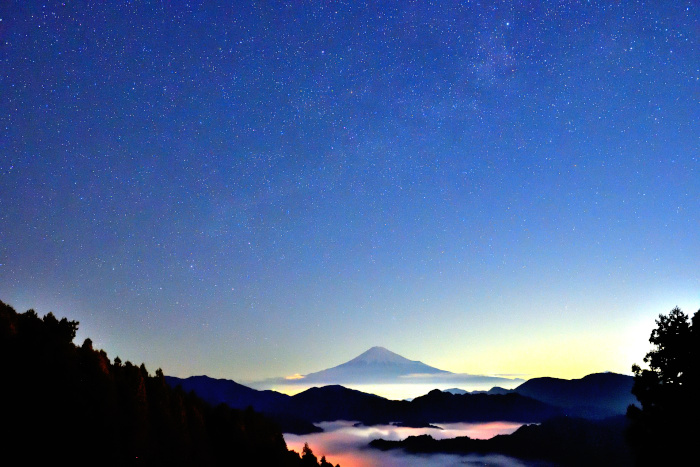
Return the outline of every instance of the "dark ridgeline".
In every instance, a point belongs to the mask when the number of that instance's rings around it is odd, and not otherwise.
[[[469,420],[507,420],[531,422],[542,421],[539,425],[525,425],[510,435],[500,435],[488,440],[479,440],[465,437],[437,440],[428,435],[412,436],[402,441],[373,440],[369,446],[382,450],[401,449],[411,453],[448,453],[457,454],[480,453],[498,453],[522,459],[551,462],[561,465],[592,466],[625,466],[633,464],[633,457],[625,439],[625,432],[628,422],[624,415],[627,405],[635,400],[630,392],[633,382],[633,377],[611,373],[599,373],[575,380],[565,380],[554,378],[535,378],[512,390],[498,389],[494,391],[470,393],[453,389],[454,393],[435,391],[414,400],[414,414],[428,413],[431,421],[448,421],[461,412],[469,413]]]
[[[318,466],[319,462],[308,448],[301,455],[287,449],[281,432],[275,423],[250,409],[237,411],[223,404],[212,406],[194,394],[168,386],[160,369],[151,377],[143,364],[138,366],[117,359],[112,364],[104,351],[93,349],[89,338],[79,347],[72,343],[79,323],[63,318],[59,320],[50,313],[41,319],[33,310],[20,314],[0,300],[0,357],[2,416],[5,433],[0,444],[3,460],[13,459],[20,465],[66,462],[70,465],[241,465]],[[331,466],[323,458],[320,465]]]
[[[501,435],[488,440],[476,440],[465,437],[437,440],[427,435],[410,437],[402,441],[373,440],[370,445],[375,448],[385,450],[400,448],[413,453],[500,453],[517,457],[551,461],[564,465],[601,465],[620,466],[634,464],[644,466],[674,465],[692,465],[696,456],[697,429],[695,425],[700,418],[700,310],[691,319],[678,308],[674,308],[668,315],[660,315],[649,341],[655,347],[643,358],[650,368],[642,370],[637,364],[632,369],[635,374],[630,392],[638,399],[641,408],[634,404],[628,406],[627,417],[619,416],[600,419],[607,411],[618,411],[626,399],[625,388],[629,387],[628,376],[605,374],[590,375],[580,380],[569,381],[546,378],[528,381],[514,391],[566,408],[567,412],[590,418],[556,417],[537,425],[523,426],[511,435]]]
[[[24,464],[68,462],[74,465],[245,465],[330,466],[323,457],[320,462],[306,445],[301,455],[287,449],[278,424],[298,433],[317,431],[312,422],[339,419],[358,420],[368,424],[397,421],[410,426],[422,426],[428,422],[506,420],[543,423],[523,426],[513,434],[480,441],[463,437],[437,441],[426,435],[395,442],[376,439],[370,445],[380,449],[402,448],[410,452],[497,453],[570,465],[629,465],[633,458],[641,465],[677,464],[691,454],[696,430],[686,428],[700,417],[698,402],[698,312],[691,320],[676,308],[667,316],[661,315],[649,341],[656,347],[644,359],[651,369],[642,371],[636,364],[632,392],[640,400],[641,408],[631,405],[627,416],[604,418],[629,401],[630,376],[601,373],[570,381],[547,378],[534,379],[511,391],[494,394],[453,394],[436,390],[410,401],[395,401],[337,386],[310,389],[292,397],[270,391],[257,391],[228,380],[216,380],[203,376],[184,379],[165,377],[160,369],[151,377],[143,364],[138,366],[115,359],[112,364],[103,350],[94,350],[89,338],[79,347],[73,344],[78,324],[50,313],[41,319],[32,309],[20,315],[0,300],[0,392],[3,426],[10,428],[0,442],[4,460],[12,459]],[[630,448],[623,437],[626,426]],[[274,420],[255,411],[266,411]]]
[[[487,391],[474,391],[470,392],[457,388],[452,388],[444,391],[457,395],[468,394],[481,394],[494,395],[517,394],[528,397],[561,409],[563,415],[594,420],[625,414],[629,405],[638,403],[631,391],[634,383],[634,377],[625,375],[607,372],[591,374],[579,379],[564,379],[548,377],[532,378],[511,390],[499,387],[495,387]]]
[[[225,404],[232,408],[243,409],[250,407],[274,420],[283,432],[287,433],[302,434],[314,433],[324,431],[316,426],[303,413],[301,416],[279,410],[278,407],[283,407],[292,399],[288,395],[269,390],[262,391],[256,390],[227,379],[217,379],[202,375],[185,378],[179,378],[165,375],[165,381],[173,388],[180,386],[187,392],[193,391],[201,398],[213,405]]]
[[[422,426],[430,422],[475,422],[499,420],[504,421],[539,422],[556,415],[565,414],[564,410],[532,398],[513,393],[502,395],[470,394],[456,395],[436,390],[410,401],[393,400],[336,385],[311,388],[293,396],[289,396],[270,391],[257,391],[234,382],[199,376],[183,379],[166,376],[166,381],[173,386],[180,386],[188,391],[192,390],[212,404],[226,403],[232,407],[239,408],[250,406],[275,420],[289,432],[302,434],[320,430],[311,423],[334,420],[353,420],[368,425],[396,422],[412,426]]]
[[[229,380],[215,379],[204,376],[195,376],[184,379],[166,376],[166,381],[174,387],[180,385],[187,391],[193,391],[212,404],[225,403],[234,408],[244,408],[250,406],[277,421],[285,432],[304,434],[320,430],[311,423],[339,419],[358,421],[368,425],[395,422],[411,426],[424,426],[429,423],[452,422],[517,421],[526,423],[541,422],[551,417],[562,415],[587,419],[600,419],[625,414],[629,404],[635,401],[631,391],[634,379],[630,376],[602,372],[576,380],[564,380],[553,378],[536,378],[523,384],[514,390],[495,389],[491,391],[470,393],[452,390],[457,393],[435,390],[409,401],[395,401],[336,385],[311,388],[292,397],[272,391],[258,391]]]
[[[631,391],[634,381],[631,376],[612,373],[598,373],[588,375],[580,379],[568,380],[548,377],[534,378],[527,381],[511,391],[564,409],[566,415],[588,419],[601,419],[617,415],[625,414],[628,406],[637,402]]]

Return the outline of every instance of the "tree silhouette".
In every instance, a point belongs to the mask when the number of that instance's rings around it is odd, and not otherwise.
[[[302,452],[301,458],[302,462],[302,466],[317,466],[317,457],[313,453],[307,442],[306,444],[305,442]]]
[[[89,337],[79,348],[73,343],[79,323],[63,318],[59,320],[50,312],[42,319],[32,310],[20,314],[0,300],[0,374],[3,378],[0,387],[0,421],[9,428],[0,441],[3,458],[19,459],[25,465],[52,465],[56,464],[121,466],[126,465],[182,466],[197,465],[217,466],[232,465],[319,466],[315,456],[307,445],[303,460],[297,452],[287,450],[281,431],[272,421],[251,409],[241,411],[223,405],[212,407],[192,392],[168,386],[161,368],[151,377],[144,364],[122,363],[118,356],[112,364],[104,350],[95,350]]]
[[[657,328],[652,331],[649,341],[655,347],[644,357],[644,362],[648,364],[649,369],[642,369],[637,363],[632,367],[635,377],[632,392],[640,402],[642,409],[631,405],[627,411],[631,422],[628,437],[637,457],[637,461],[640,465],[675,464],[688,455],[694,442],[691,430],[685,428],[689,423],[694,423],[700,414],[698,400],[698,376],[700,340],[698,322],[700,312],[696,312],[691,321],[677,306],[667,315],[660,315],[656,322]]]

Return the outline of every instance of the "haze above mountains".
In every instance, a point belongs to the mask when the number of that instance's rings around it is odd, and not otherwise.
[[[634,380],[631,376],[609,373],[592,374],[580,379],[536,378],[526,381],[484,376],[455,374],[407,359],[382,347],[374,347],[357,357],[338,366],[303,376],[293,381],[307,386],[313,383],[323,387],[308,387],[292,396],[271,390],[256,390],[229,380],[197,376],[186,378],[165,377],[172,386],[181,385],[187,391],[195,391],[199,396],[213,404],[224,403],[235,408],[243,409],[249,406],[272,417],[288,432],[307,433],[318,429],[311,423],[338,419],[359,421],[367,424],[386,423],[396,421],[411,425],[434,422],[505,420],[527,422],[538,422],[557,415],[564,415],[595,419],[624,414],[628,405],[636,402],[630,391]],[[414,400],[391,400],[374,393],[359,391],[346,386],[375,384],[379,388],[383,383],[399,381],[416,391],[425,386],[413,384],[415,377],[448,384],[458,381],[470,382],[475,379],[496,383],[487,391],[468,391],[457,389],[430,390],[416,394]],[[504,381],[515,388],[511,389],[501,387]]]
[[[288,393],[296,393],[313,386],[334,385],[341,385],[392,398],[416,397],[434,388],[443,389],[458,386],[474,389],[488,389],[494,386],[513,388],[522,383],[524,379],[472,374],[455,373],[433,367],[422,362],[408,359],[383,347],[375,346],[356,357],[337,366],[304,375],[295,375],[290,377],[269,379],[248,384],[257,389],[272,389]]]

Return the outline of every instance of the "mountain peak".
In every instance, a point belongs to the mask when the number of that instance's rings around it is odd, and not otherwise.
[[[374,346],[347,363],[366,363],[397,364],[415,363],[415,362],[405,358],[381,346]]]
[[[426,365],[421,362],[407,359],[383,347],[375,346],[349,361],[328,369],[304,375],[303,382],[321,382],[325,384],[346,384],[350,383],[363,384],[385,382],[399,382],[401,378],[418,374],[448,374],[448,372]]]

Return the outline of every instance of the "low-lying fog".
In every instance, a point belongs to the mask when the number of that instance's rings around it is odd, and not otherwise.
[[[480,455],[472,454],[463,456],[443,454],[430,454],[426,455],[408,454],[401,450],[382,451],[368,447],[369,442],[374,439],[401,440],[413,435],[428,434],[437,439],[465,436],[478,439],[487,439],[499,434],[511,434],[523,424],[506,422],[433,424],[444,429],[428,428],[408,428],[389,425],[365,426],[354,426],[355,422],[341,421],[317,423],[324,429],[323,433],[304,435],[283,434],[288,447],[300,453],[306,441],[319,459],[323,456],[334,465],[339,463],[343,467],[385,466],[392,467],[415,466],[472,466],[481,465],[519,467],[528,465],[516,459],[500,455]]]

